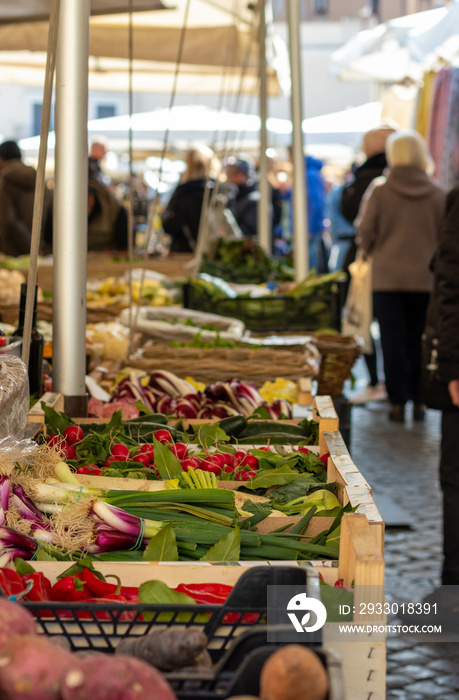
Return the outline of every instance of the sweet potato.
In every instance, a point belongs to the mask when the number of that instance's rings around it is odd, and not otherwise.
[[[67,672],[79,666],[81,662],[70,653],[49,642],[47,638],[41,635],[21,635],[13,638],[0,652],[0,699],[5,700],[60,700],[61,696],[60,691],[61,684]]]
[[[5,599],[0,599],[0,651],[14,636],[26,634],[31,635],[36,632],[35,623],[31,614],[23,607],[17,603],[11,602]]]
[[[116,653],[132,656],[143,660],[160,670],[166,672],[186,667],[193,666],[201,661],[202,653],[207,647],[207,636],[198,628],[192,628],[172,627],[170,628],[156,629],[144,636],[122,640],[116,648]]]
[[[325,700],[327,696],[329,685],[327,673],[319,657],[309,648],[299,645],[288,645],[276,651],[268,658],[263,667],[260,678],[260,697],[264,700]]]
[[[61,700],[144,700],[148,698],[156,700],[178,700],[169,684],[158,671],[141,660],[122,655],[95,656],[80,660],[80,668],[67,674],[61,688]]]

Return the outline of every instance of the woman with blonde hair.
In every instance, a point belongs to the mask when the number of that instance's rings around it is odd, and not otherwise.
[[[409,401],[413,401],[413,418],[420,421],[425,417],[421,386],[421,337],[424,328],[429,297],[433,287],[433,275],[429,267],[438,244],[445,208],[445,191],[431,179],[432,163],[425,141],[416,131],[407,130],[391,133],[386,144],[386,155],[390,170],[387,176],[375,179],[364,197],[358,219],[358,235],[360,247],[372,258],[372,276],[374,313],[380,325],[386,385],[391,408],[389,415],[390,420],[401,422],[405,421],[405,406]]]
[[[174,252],[193,252],[195,247],[198,233],[203,200],[206,187],[213,187],[214,179],[218,173],[218,162],[212,150],[204,145],[187,150],[185,157],[186,168],[177,187],[173,193],[162,215],[162,225],[165,232],[171,235],[172,239],[170,250]]]

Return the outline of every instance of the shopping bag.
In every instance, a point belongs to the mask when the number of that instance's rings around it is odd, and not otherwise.
[[[349,272],[351,280],[343,315],[342,326],[342,331],[344,335],[355,335],[360,336],[363,340],[365,354],[373,354],[374,348],[370,333],[370,325],[373,319],[372,289],[371,268],[371,259],[365,258],[362,254],[358,254],[356,260],[349,265]]]

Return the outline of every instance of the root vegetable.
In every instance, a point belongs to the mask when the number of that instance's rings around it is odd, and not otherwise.
[[[122,655],[112,656],[105,656],[94,656],[81,660],[79,669],[72,671],[66,675],[61,691],[63,700],[143,700],[148,697],[156,700],[178,700],[169,684],[158,671],[141,660]]]
[[[4,700],[61,700],[61,685],[66,674],[74,669],[78,669],[81,662],[70,653],[49,642],[43,635],[25,635],[14,637],[3,649],[0,653],[0,697]]]
[[[18,604],[9,601],[5,599],[0,599],[0,651],[16,635],[32,635],[36,633],[35,623],[31,614],[24,608]]]
[[[207,645],[207,637],[200,629],[191,627],[186,629],[174,627],[153,630],[150,634],[140,637],[122,640],[116,648],[116,653],[126,654],[143,660],[160,670],[166,672],[194,665],[200,658]]]
[[[299,645],[288,645],[274,652],[268,659],[262,669],[260,680],[260,697],[264,700],[325,700],[329,689],[328,677],[325,668],[317,655],[307,647]]]

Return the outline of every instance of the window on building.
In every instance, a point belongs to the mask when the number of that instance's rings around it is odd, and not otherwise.
[[[314,8],[315,14],[328,14],[328,0],[315,0],[314,4]]]
[[[105,118],[116,116],[116,106],[107,104],[105,105],[97,105],[96,110],[96,119]]]
[[[32,106],[32,119],[31,136],[36,136],[40,134],[41,127],[42,111],[42,103],[34,103]],[[54,130],[54,109],[52,109],[50,117],[50,131]]]

